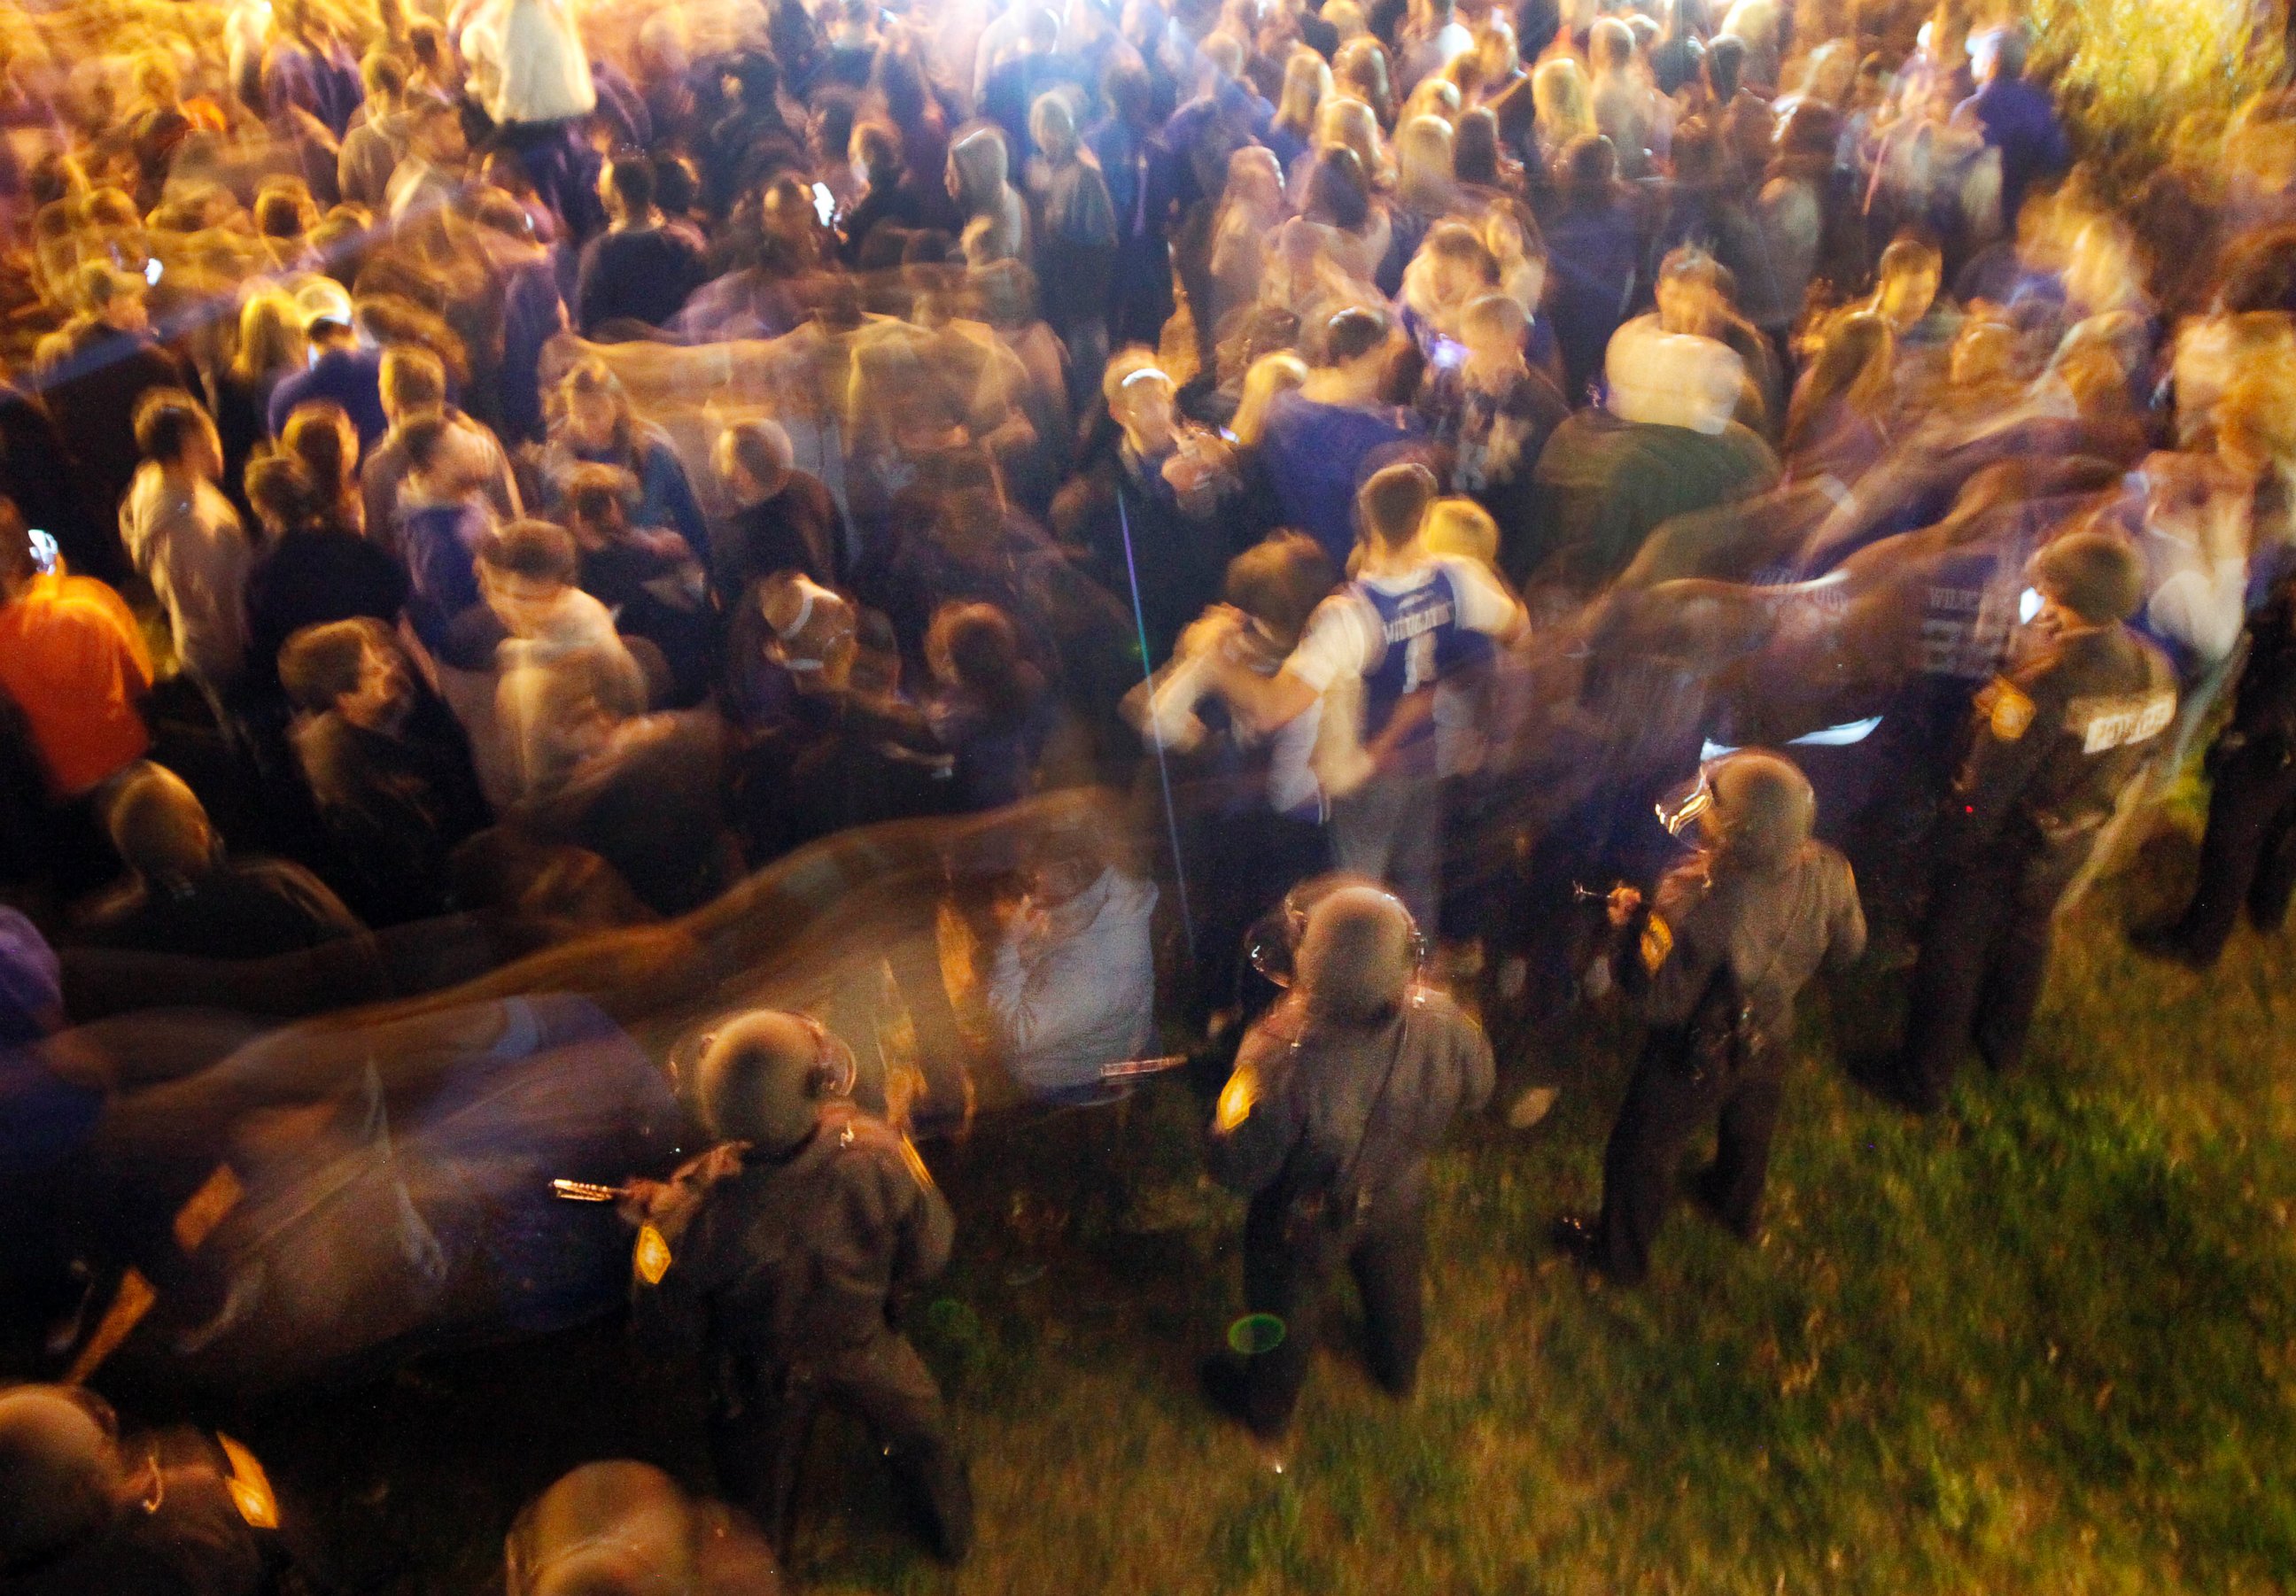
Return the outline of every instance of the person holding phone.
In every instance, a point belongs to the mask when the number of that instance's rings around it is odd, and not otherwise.
[[[151,740],[137,707],[152,684],[152,667],[133,616],[118,593],[103,583],[70,574],[55,554],[53,539],[29,526],[12,501],[0,498],[0,685],[20,711],[53,801],[69,802],[84,797],[144,753]]]
[[[0,696],[13,706],[37,774],[37,790],[22,797],[38,816],[39,843],[27,860],[64,896],[92,888],[106,880],[113,865],[96,819],[98,797],[115,775],[144,755],[151,741],[139,708],[152,685],[152,667],[134,617],[118,593],[100,581],[70,574],[46,536],[28,526],[13,501],[0,497]]]

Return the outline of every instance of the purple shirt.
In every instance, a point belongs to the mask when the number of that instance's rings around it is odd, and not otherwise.
[[[1292,392],[1281,395],[1270,405],[1260,449],[1285,522],[1314,537],[1338,568],[1343,568],[1356,541],[1354,508],[1357,490],[1365,477],[1423,437],[1422,426],[1413,413],[1392,406],[1341,406],[1308,400]]]
[[[2070,167],[2070,152],[2061,124],[2048,92],[2025,79],[1995,78],[1957,108],[1955,119],[1974,121],[1988,145],[1999,150],[2002,168],[2002,216],[2005,225],[2013,225],[2028,188],[2037,181],[2061,175]]]
[[[324,400],[340,405],[350,417],[359,435],[362,458],[381,441],[390,429],[380,399],[379,376],[381,354],[378,348],[328,349],[307,370],[283,378],[274,389],[266,412],[270,435],[277,438],[296,406],[308,401]]]

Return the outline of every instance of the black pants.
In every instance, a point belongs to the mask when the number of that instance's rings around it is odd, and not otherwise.
[[[2268,934],[2283,921],[2296,884],[2296,752],[2270,743],[2250,745],[2226,756],[2216,767],[2194,895],[2177,928],[2182,941],[2195,954],[2210,962],[2219,955],[2244,904],[2256,928]]]
[[[1605,1150],[1603,1206],[1597,1225],[1595,1262],[1606,1274],[1627,1284],[1639,1283],[1647,1274],[1651,1248],[1674,1199],[1682,1157],[1692,1136],[1710,1121],[1718,1124],[1718,1156],[1705,1180],[1718,1214],[1735,1232],[1751,1236],[1757,1225],[1783,1086],[1784,1051],[1774,1043],[1759,1042],[1744,1060],[1729,1067],[1695,1060],[1679,1033],[1654,1033],[1644,1050]]]
[[[2055,909],[2094,846],[2092,831],[2052,845],[2032,835],[2012,832],[1976,848],[1958,851],[1941,864],[1934,881],[1912,982],[1906,1034],[1897,1068],[1897,1089],[1907,1102],[1931,1111],[1942,1104],[1966,1049],[1972,1042],[1991,1066],[2005,1072],[2019,1064],[2048,968]]]
[[[1244,989],[1240,981],[1245,938],[1259,918],[1278,905],[1292,887],[1331,868],[1326,830],[1314,822],[1279,815],[1262,806],[1234,814],[1214,812],[1200,815],[1183,835],[1186,851],[1187,885],[1196,924],[1194,973],[1198,980],[1197,1003],[1201,1015],[1238,1004]]]
[[[1282,1321],[1283,1337],[1271,1350],[1249,1355],[1243,1368],[1246,1422],[1259,1435],[1280,1435],[1290,1421],[1306,1379],[1320,1315],[1334,1272],[1343,1262],[1353,1275],[1362,1299],[1370,1371],[1383,1388],[1401,1396],[1411,1393],[1424,1341],[1423,1289],[1425,1247],[1424,1207],[1415,1202],[1378,1219],[1360,1234],[1347,1238],[1317,1219],[1292,1218],[1290,1197],[1272,1189],[1255,1197],[1247,1213],[1244,1233],[1245,1297],[1249,1311]]]
[[[738,1355],[714,1396],[710,1416],[711,1450],[723,1492],[758,1517],[785,1556],[790,1543],[799,1471],[814,1422],[825,1404],[855,1412],[867,1423],[923,1520],[936,1551],[951,1561],[962,1559],[972,1542],[973,1510],[967,1468],[947,1439],[945,1411],[937,1384],[906,1338],[890,1331],[867,1343],[797,1363],[775,1364]]]

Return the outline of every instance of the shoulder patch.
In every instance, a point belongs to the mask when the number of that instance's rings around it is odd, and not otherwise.
[[[1996,738],[2003,741],[2017,741],[2030,726],[2036,712],[2035,703],[2029,696],[2005,678],[1997,677],[1985,692],[1989,728]]]
[[[921,1190],[930,1192],[936,1189],[934,1179],[912,1141],[905,1134],[897,1134],[896,1140],[903,1163]]]
[[[1259,1087],[1257,1071],[1250,1064],[1239,1063],[1218,1099],[1214,1122],[1215,1133],[1224,1135],[1232,1133],[1248,1118],[1258,1100]]]
[[[1655,975],[1669,956],[1674,947],[1674,939],[1669,927],[1662,916],[1653,913],[1648,918],[1639,939],[1639,954],[1646,972]]]
[[[637,1277],[649,1286],[659,1286],[674,1262],[669,1246],[660,1230],[650,1223],[641,1226],[634,1252],[633,1265]]]
[[[275,1531],[280,1522],[276,1497],[266,1473],[252,1452],[229,1436],[218,1431],[215,1436],[226,1459],[226,1488],[235,1509],[250,1528]]]
[[[195,1250],[239,1203],[244,1193],[242,1185],[228,1164],[218,1164],[209,1177],[176,1214],[171,1228],[179,1248],[186,1253]]]

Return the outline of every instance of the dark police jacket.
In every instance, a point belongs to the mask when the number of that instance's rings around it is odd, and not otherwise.
[[[1482,1029],[1442,994],[1416,988],[1398,1015],[1382,1025],[1343,1027],[1306,1019],[1300,998],[1291,996],[1252,1028],[1240,1050],[1235,1070],[1221,1096],[1206,1154],[1213,1175],[1234,1191],[1256,1196],[1267,1191],[1328,1218],[1338,1230],[1414,1215],[1424,1198],[1428,1159],[1456,1117],[1480,1110],[1495,1084],[1492,1051]]]
[[[2296,574],[2283,578],[2248,624],[2249,651],[2240,680],[2230,722],[2211,754],[2217,759],[2242,751],[2283,763],[2296,757]]]
[[[662,1284],[703,1300],[713,1342],[780,1365],[860,1346],[886,1332],[896,1299],[937,1275],[947,1263],[954,1235],[954,1218],[916,1153],[895,1130],[841,1101],[823,1106],[814,1134],[795,1152],[777,1160],[745,1152],[736,1172],[709,1185],[684,1224],[661,1222],[675,1258]]]
[[[266,1596],[278,1588],[275,1577],[282,1558],[266,1482],[260,1504],[236,1499],[230,1478],[208,1458],[214,1447],[187,1432],[169,1432],[156,1437],[131,1437],[123,1448],[132,1463],[139,1452],[148,1453],[153,1468],[147,1496],[121,1505],[98,1532],[47,1557],[0,1570],[0,1589],[12,1596]]]
[[[2111,815],[2120,791],[2150,756],[2174,719],[2177,699],[2173,669],[2164,654],[2121,624],[2080,629],[2060,637],[2026,663],[1996,678],[1976,698],[1969,746],[1946,818],[1948,847],[1964,851],[2002,841],[2072,847],[2089,838]]]
[[[1756,868],[1735,863],[1726,854],[1702,853],[1662,879],[1640,937],[1640,960],[1652,978],[1648,1018],[1660,1028],[1686,1025],[1725,961],[1751,1022],[1763,1037],[1782,1042],[1792,1034],[1796,995],[1820,967],[1840,970],[1854,962],[1863,953],[1868,932],[1850,865],[1836,849],[1812,839],[1784,862]]]

